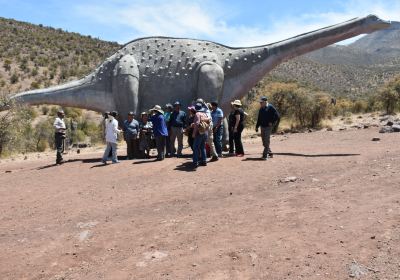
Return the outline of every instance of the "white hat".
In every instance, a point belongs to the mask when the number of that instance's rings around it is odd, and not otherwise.
[[[241,101],[239,100],[233,100],[235,101],[231,102],[231,105],[235,105],[241,107],[242,105]]]
[[[156,105],[149,111],[157,111],[161,113],[162,114],[164,114],[164,112],[161,108],[161,106],[157,105]]]

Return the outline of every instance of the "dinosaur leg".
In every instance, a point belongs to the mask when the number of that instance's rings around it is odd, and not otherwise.
[[[133,111],[137,116],[139,105],[139,71],[135,59],[130,55],[124,55],[119,61],[116,65],[114,69],[114,73],[112,83],[112,91],[114,96],[116,107],[122,119],[126,118],[128,112]]]
[[[216,101],[218,102],[221,100],[224,81],[224,72],[222,68],[218,64],[211,62],[206,62],[199,65],[198,72],[197,94],[197,98],[201,98],[208,102]]]

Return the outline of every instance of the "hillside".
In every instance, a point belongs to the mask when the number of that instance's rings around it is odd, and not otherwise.
[[[25,90],[51,86],[82,76],[88,73],[99,63],[106,57],[120,47],[117,43],[107,42],[87,36],[82,35],[48,27],[21,22],[10,19],[0,18],[0,91],[8,93],[12,93]]]
[[[365,36],[353,43],[347,46],[341,46],[337,45],[326,47],[285,63],[276,68],[269,76],[284,81],[294,80],[314,86],[329,92],[333,95],[337,96],[360,97],[366,96],[373,93],[387,81],[400,72],[400,23],[394,22],[391,28],[373,33]]]

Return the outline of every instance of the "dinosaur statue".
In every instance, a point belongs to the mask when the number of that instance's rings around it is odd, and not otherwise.
[[[190,39],[183,39],[163,37],[151,37],[134,40],[128,43],[98,66],[92,73],[81,79],[58,86],[19,93],[10,98],[19,102],[32,105],[43,104],[52,104],[64,106],[77,107],[101,112],[114,110],[119,111],[124,117],[129,110],[138,113],[148,109],[157,104],[163,104],[177,100],[186,105],[200,97],[208,101],[218,100],[224,110],[228,110],[232,100],[241,98],[260,80],[277,65],[292,58],[349,38],[389,27],[391,23],[382,20],[373,15],[361,18],[357,18],[338,24],[296,36],[292,38],[271,44],[261,46],[245,48],[233,48],[207,41]]]

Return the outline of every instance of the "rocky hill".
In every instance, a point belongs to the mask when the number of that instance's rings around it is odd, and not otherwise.
[[[0,91],[10,93],[31,89],[46,87],[64,82],[68,80],[83,76],[88,73],[99,63],[106,57],[120,47],[117,43],[108,42],[75,33],[68,32],[58,29],[16,21],[11,19],[0,18]]]
[[[400,74],[400,23],[395,21],[389,29],[379,31],[365,36],[350,45],[344,46],[337,45],[326,47],[285,63],[281,65],[272,72],[271,77],[286,81],[296,81],[314,86],[331,93],[331,94],[337,96],[363,97],[376,92],[377,89],[394,76]]]

